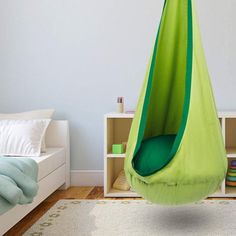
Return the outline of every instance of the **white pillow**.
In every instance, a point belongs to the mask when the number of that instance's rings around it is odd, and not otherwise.
[[[46,109],[42,110],[36,110],[19,113],[15,113],[3,114],[0,113],[0,120],[24,120],[41,119],[51,119],[55,111],[54,109]],[[41,148],[41,152],[46,152],[46,146],[45,137],[44,135]]]
[[[43,119],[41,120],[0,120],[0,155],[15,156],[40,156],[41,148],[41,144],[45,133],[48,126],[50,122],[50,119]]]
[[[17,113],[0,113],[0,120],[24,120],[41,119],[50,119],[55,111],[54,109],[45,109],[43,110],[34,110],[25,112]]]

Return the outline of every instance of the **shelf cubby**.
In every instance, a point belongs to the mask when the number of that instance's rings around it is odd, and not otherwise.
[[[107,118],[107,145],[106,150],[107,148],[107,153],[111,154],[112,152],[112,144],[117,144],[125,142],[127,142],[130,129],[132,121],[132,119],[122,118]]]
[[[115,189],[112,187],[114,182],[118,176],[121,170],[123,170],[124,166],[124,158],[122,157],[118,157],[114,158],[107,158],[106,161],[106,180],[104,185],[105,195],[107,197],[136,197],[138,196],[136,193],[129,190],[128,191],[124,191]]]
[[[233,158],[236,157],[236,118],[226,118],[225,121],[225,143],[227,155],[229,158]]]

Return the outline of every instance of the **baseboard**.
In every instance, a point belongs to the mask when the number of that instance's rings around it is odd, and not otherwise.
[[[103,170],[71,170],[71,186],[103,186]]]

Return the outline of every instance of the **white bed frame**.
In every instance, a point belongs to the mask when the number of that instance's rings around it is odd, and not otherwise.
[[[65,163],[45,177],[38,182],[39,186],[39,190],[37,195],[32,203],[27,205],[18,205],[7,212],[0,216],[0,235],[3,235],[5,233],[24,217],[36,207],[44,200],[56,190],[59,188],[63,189],[67,189],[70,185],[70,157],[69,134],[69,128],[68,121],[52,121],[49,126],[47,130],[46,137],[46,143],[47,147],[61,147],[65,148]]]

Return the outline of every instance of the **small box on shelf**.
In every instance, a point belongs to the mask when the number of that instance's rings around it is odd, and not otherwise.
[[[123,144],[112,144],[112,154],[123,154],[124,152],[124,148]]]

